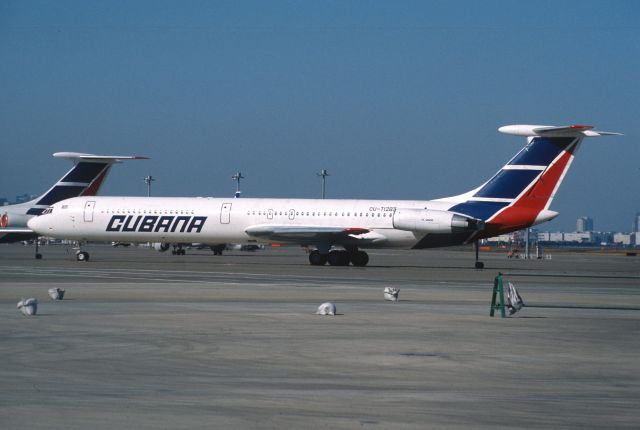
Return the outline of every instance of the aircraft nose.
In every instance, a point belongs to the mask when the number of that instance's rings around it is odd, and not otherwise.
[[[30,229],[39,234],[46,234],[49,229],[50,231],[50,226],[46,219],[42,216],[35,216],[27,221],[27,225]]]

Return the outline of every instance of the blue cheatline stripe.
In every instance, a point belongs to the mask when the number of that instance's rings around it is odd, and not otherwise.
[[[491,198],[505,198],[509,199],[516,198],[541,172],[538,170],[501,170],[484,186],[474,195],[474,197]]]
[[[466,201],[468,202],[461,203],[450,208],[449,211],[456,212],[486,221],[501,209],[510,204],[506,202],[496,202],[474,201]]]
[[[72,186],[56,185],[40,199],[37,203],[39,205],[44,205],[48,206],[68,198],[75,197],[79,196],[86,187],[84,186]]]
[[[46,209],[44,208],[35,208],[35,207],[29,209],[26,214],[29,215],[39,215]]]
[[[515,156],[508,164],[511,165],[530,165],[547,166],[564,150],[576,139],[573,137],[556,137],[552,138],[536,137]]]
[[[90,183],[97,177],[107,164],[108,163],[79,162],[60,182],[69,182]]]

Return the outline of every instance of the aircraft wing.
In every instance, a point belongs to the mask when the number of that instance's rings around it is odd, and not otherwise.
[[[324,226],[300,226],[278,225],[256,225],[248,227],[245,231],[248,235],[261,238],[265,238],[275,241],[302,243],[322,242],[329,243],[338,243],[358,239],[364,235],[371,233],[369,229],[356,227],[351,228]]]
[[[0,243],[10,243],[19,241],[24,240],[29,240],[37,237],[38,235],[30,229],[26,228],[0,228]]]
[[[0,228],[0,233],[16,233],[31,234],[35,234],[33,230],[30,229],[25,227],[26,228]]]

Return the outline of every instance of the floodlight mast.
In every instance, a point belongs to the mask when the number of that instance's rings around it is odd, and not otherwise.
[[[325,193],[326,177],[330,175],[326,169],[321,169],[321,171],[316,175],[322,178],[322,199],[325,199]]]
[[[245,178],[240,171],[238,171],[231,177],[233,180],[237,182],[236,191],[236,196],[239,195],[240,191],[240,181]]]
[[[147,185],[147,197],[150,197],[151,193],[151,182],[156,180],[151,175],[147,175],[149,176],[144,177],[144,181]]]

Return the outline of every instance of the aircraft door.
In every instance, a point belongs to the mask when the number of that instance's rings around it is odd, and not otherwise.
[[[230,222],[230,210],[231,212],[232,203],[223,203],[221,208],[220,221],[221,224],[229,224]]]
[[[273,209],[269,209],[267,213],[267,217],[270,221],[271,220],[273,219],[274,211]]]
[[[84,212],[84,222],[93,222],[93,215],[95,203],[95,201],[88,201],[85,203]]]

